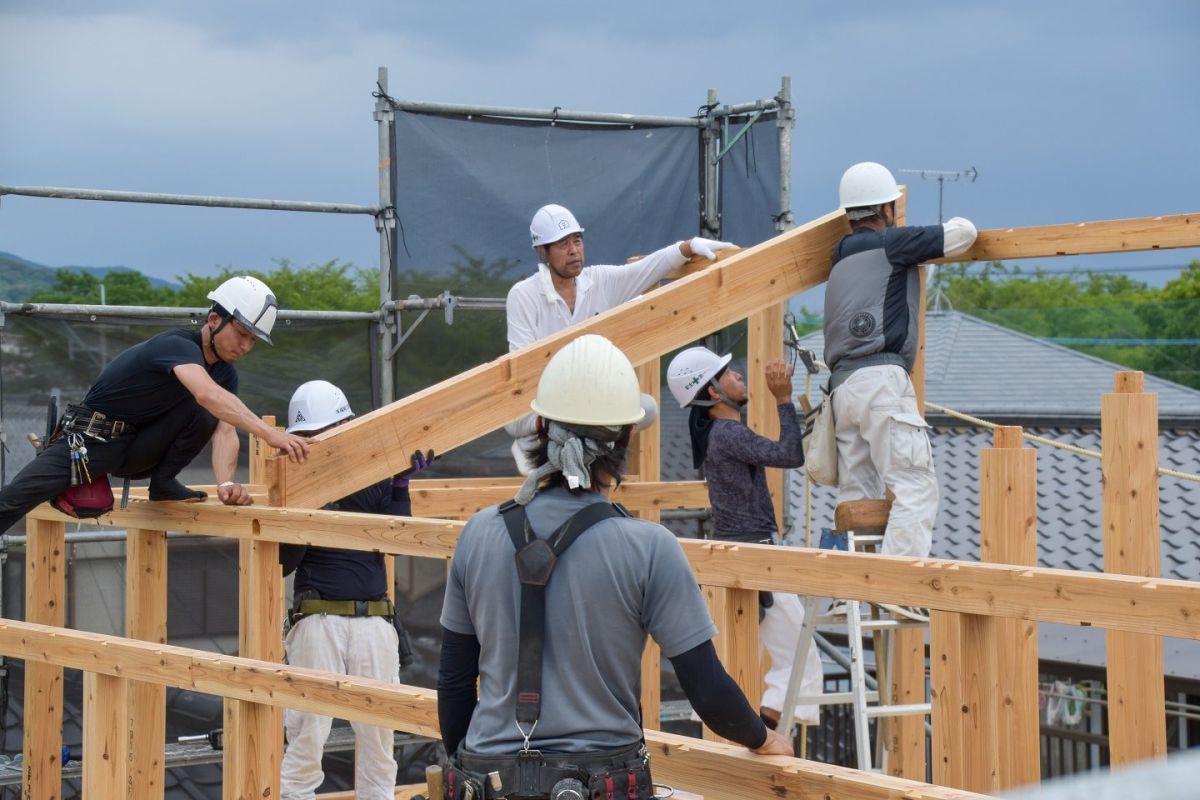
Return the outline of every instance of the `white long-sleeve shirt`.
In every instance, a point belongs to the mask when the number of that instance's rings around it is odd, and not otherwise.
[[[539,263],[537,272],[518,282],[509,291],[506,302],[507,332],[510,350],[515,350],[637,297],[687,261],[676,242],[632,263],[623,265],[594,265],[585,267],[576,279],[576,298],[573,312],[555,289],[548,266]]]

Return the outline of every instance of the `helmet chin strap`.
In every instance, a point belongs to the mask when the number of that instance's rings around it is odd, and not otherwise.
[[[209,348],[218,363],[222,363],[225,361],[220,356],[215,347],[215,339],[216,337],[230,321],[230,317],[222,317],[222,321],[211,333],[209,339]]]
[[[704,407],[711,407],[720,404],[722,404],[740,412],[741,408],[745,406],[747,401],[737,402],[730,398],[718,381],[710,379],[705,388],[712,387],[718,395],[718,399],[714,400],[710,399],[694,399],[690,405]]]

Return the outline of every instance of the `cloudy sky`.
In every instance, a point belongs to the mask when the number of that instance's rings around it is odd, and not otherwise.
[[[258,2],[163,0],[0,0],[0,184],[80,187],[375,204],[377,143],[371,96],[378,66],[389,67],[391,95],[410,100],[689,116],[716,87],[722,102],[737,103],[775,95],[781,75],[790,75],[798,114],[794,138],[793,209],[801,222],[835,206],[837,177],[849,163],[872,158],[896,168],[979,169],[977,183],[946,185],[946,211],[971,217],[984,229],[1200,211],[1200,57],[1200,4],[1193,0],[844,3],[793,0],[737,3],[609,0],[603,3],[385,2],[381,0]],[[5,196],[0,203],[0,249],[44,264],[127,265],[164,278],[226,266],[263,267],[279,257],[304,265],[336,258],[374,267],[378,246],[370,218],[63,201]],[[1200,256],[1194,250],[1071,260],[1051,267],[1174,265]],[[937,183],[911,179],[910,221],[936,222]]]

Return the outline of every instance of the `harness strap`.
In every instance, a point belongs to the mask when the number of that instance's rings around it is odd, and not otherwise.
[[[600,502],[589,504],[566,521],[546,539],[538,539],[529,527],[525,507],[510,499],[498,507],[516,551],[516,566],[522,588],[519,633],[516,718],[526,736],[530,735],[540,716],[542,673],[545,632],[545,590],[558,557],[583,533],[594,525],[608,518],[631,515],[618,504]]]

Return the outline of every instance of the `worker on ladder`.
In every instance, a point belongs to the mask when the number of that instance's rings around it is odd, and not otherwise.
[[[792,367],[779,360],[765,365],[767,387],[777,401],[781,432],[778,442],[755,433],[741,420],[741,410],[749,398],[743,376],[729,367],[730,355],[719,356],[705,347],[691,347],[676,355],[667,370],[668,387],[681,408],[691,407],[689,426],[693,451],[693,466],[704,470],[717,540],[773,544],[778,534],[774,508],[766,480],[765,467],[795,468],[804,465],[800,426],[792,399]],[[759,712],[768,726],[774,728],[779,721],[805,615],[802,603],[795,594],[762,592],[761,643],[772,659]],[[801,690],[805,698],[820,695],[823,690],[823,669],[816,648],[810,647],[804,662]],[[819,724],[818,705],[796,705],[795,720],[803,724]]]
[[[919,265],[929,260],[964,253],[976,240],[976,226],[959,216],[935,226],[896,227],[896,201],[902,195],[890,171],[876,162],[861,162],[847,169],[840,182],[839,197],[852,229],[836,246],[824,303],[824,357],[829,366],[838,455],[838,502],[884,497],[885,487],[895,495],[882,545],[883,554],[928,557],[938,502],[938,487],[926,423],[918,406],[911,376],[918,348],[919,296]]]
[[[636,374],[627,357],[604,337],[585,334],[554,354],[543,371],[532,408],[539,418],[534,468],[512,500],[480,511],[467,522],[456,544],[442,610],[443,641],[438,679],[438,720],[450,761],[444,790],[450,800],[491,800],[495,798],[621,798],[648,800],[654,795],[640,712],[641,659],[648,633],[671,661],[683,690],[706,724],[720,735],[767,755],[792,755],[791,743],[766,727],[719,662],[711,640],[717,631],[676,537],[659,524],[630,517],[601,494],[621,481],[632,427],[644,416]]]

